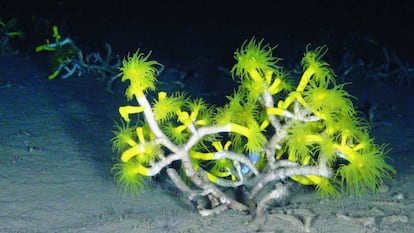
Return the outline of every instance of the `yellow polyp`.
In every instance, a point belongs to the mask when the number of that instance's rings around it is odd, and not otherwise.
[[[160,92],[158,92],[158,101],[161,101],[166,99],[167,95],[167,93],[162,91]]]
[[[55,79],[59,74],[59,71],[57,70],[56,69],[53,73],[48,76],[48,79],[51,80]]]
[[[248,71],[249,74],[251,78],[254,82],[261,82],[262,80],[262,78],[258,71],[256,69],[252,69]]]
[[[131,83],[129,87],[127,89],[125,94],[127,98],[127,100],[131,100],[135,95],[136,98],[140,98],[144,96],[144,91],[143,87],[138,84],[133,84],[137,81],[131,81]]]
[[[341,136],[341,145],[344,146],[348,143],[347,142],[348,134],[344,132],[343,132]]]
[[[292,176],[292,179],[297,182],[304,185],[310,185],[314,184],[311,179],[310,179],[306,176]]]
[[[223,150],[223,147],[220,141],[215,141],[211,143],[213,144],[212,145],[216,150],[217,151],[219,152]]]
[[[6,33],[8,37],[12,38],[15,37],[20,37],[24,35],[22,33],[18,31],[13,31],[15,32],[8,32]]]
[[[191,113],[190,116],[191,120],[194,121],[196,120],[202,110],[205,106],[203,100],[199,99],[196,100],[190,104]]]
[[[269,119],[268,121],[267,119],[263,121],[260,126],[259,129],[262,130],[266,129],[269,125],[270,124]]]
[[[196,110],[192,112],[191,113],[189,117],[191,121],[197,120],[196,119],[197,117],[199,112],[200,111]]]
[[[282,81],[280,78],[276,78],[272,84],[268,89],[269,93],[273,95],[281,91],[283,89],[281,88],[280,87],[280,83],[281,85]]]
[[[323,137],[320,135],[306,135],[305,137],[305,141],[309,143],[319,143],[323,141]]]
[[[137,126],[136,131],[138,138],[139,142],[144,143],[145,141],[144,135],[143,133],[143,129],[142,127],[138,127]]]
[[[309,66],[305,71],[302,76],[300,81],[296,89],[297,92],[303,92],[311,77],[315,72],[314,68],[311,66]]]
[[[308,155],[306,155],[303,159],[302,163],[303,165],[307,165],[312,161],[312,157]]]
[[[231,172],[227,171],[214,171],[214,176],[219,177],[227,177],[231,175]],[[212,173],[211,175],[213,175]]]
[[[131,56],[129,56],[123,60],[121,69],[121,81],[129,80],[130,84],[126,92],[127,100],[132,99],[134,96],[139,98],[143,96],[145,91],[155,89],[156,76],[160,71],[156,68],[163,66],[156,61],[150,60],[149,61],[150,51],[146,56],[138,50]]]
[[[49,42],[47,41],[45,45],[41,45],[36,47],[35,50],[36,52],[45,51],[54,51],[57,49],[53,47],[51,47],[49,46]]]
[[[121,163],[117,164],[115,168],[122,168],[122,173],[118,173],[121,174],[123,174],[123,180],[126,181],[130,181],[128,182],[134,181],[136,182],[141,181],[136,176],[137,174],[145,176],[147,176],[149,175],[149,171],[147,167],[146,167],[141,164],[134,162],[131,162],[127,163]]]
[[[60,41],[61,37],[61,36],[58,31],[58,28],[55,24],[52,28],[53,32],[53,37],[54,37],[56,42],[58,43]]]
[[[206,172],[208,180],[213,183],[217,183],[218,178],[214,175],[208,172]]]
[[[282,102],[280,103],[282,103],[280,107],[283,109],[287,109],[294,101],[296,98],[296,92],[293,92],[289,93],[288,97]]]
[[[140,147],[141,146],[138,145],[134,146],[124,151],[121,156],[121,161],[124,162],[128,162],[128,161],[139,153],[140,153]]]
[[[268,108],[266,109],[267,115],[274,115],[283,116],[285,111],[286,110],[278,108],[272,107],[270,108]]]
[[[353,149],[346,145],[333,144],[334,148],[341,152],[342,154],[346,156],[345,160],[346,159],[350,162],[352,162],[356,160],[358,156],[358,153]]]
[[[193,159],[209,160],[213,160],[215,155],[213,155],[215,154],[211,152],[207,153],[204,153],[196,151],[190,151],[190,157]]]
[[[288,160],[292,161],[293,162],[299,162],[303,165],[307,165],[312,161],[312,157],[310,155],[306,155],[300,158],[299,156],[298,158],[298,155],[293,153],[289,153]]]
[[[134,168],[134,172],[138,173],[136,174],[140,174],[146,176],[150,175],[149,174],[149,172],[148,168],[140,164],[138,165]]]
[[[189,115],[188,112],[184,111],[181,111],[178,115],[178,120],[182,123],[186,125],[187,125],[191,124],[191,120]]]
[[[329,118],[329,115],[326,113],[324,113],[320,111],[315,111],[313,112],[315,116],[319,117],[321,119],[325,120]]]
[[[320,176],[312,175],[309,175],[305,176],[293,176],[292,179],[299,183],[303,184],[304,185],[315,185],[319,184],[325,180],[326,178]]]
[[[137,143],[132,139],[128,139],[126,142],[128,145],[132,147],[137,145]]]
[[[231,132],[234,132],[242,135],[248,138],[250,136],[250,132],[249,128],[239,125],[240,124],[231,123]]]
[[[289,153],[288,158],[288,160],[295,162],[299,161],[298,160],[298,156],[294,153]]]
[[[284,101],[283,100],[279,100],[277,103],[277,108],[282,108],[284,104]]]
[[[352,148],[354,151],[357,151],[367,148],[368,144],[364,142],[362,142],[356,145],[356,146]]]
[[[280,160],[284,154],[285,151],[283,150],[279,150],[276,155],[276,160]]]
[[[229,150],[229,148],[232,143],[231,141],[226,141],[225,145],[223,146],[221,142],[219,141],[215,141],[211,143],[213,144],[212,145],[216,150],[218,152],[225,150]]]
[[[229,148],[232,143],[231,141],[227,141],[224,146],[224,150],[229,150]]]
[[[265,80],[267,85],[270,85],[274,71],[273,69],[268,69],[264,72]]]
[[[138,113],[143,112],[145,108],[142,106],[123,106],[119,107],[119,112],[121,116],[126,122],[130,122],[129,114],[134,114]]]
[[[182,133],[186,128],[187,130],[187,125],[180,125],[176,127],[175,126],[176,131],[180,133]]]
[[[287,109],[295,100],[299,102],[301,105],[306,106],[308,105],[306,103],[302,96],[302,94],[296,91],[292,91],[294,92],[289,93],[288,97],[285,100],[278,103],[278,107],[283,109]]]
[[[202,120],[198,120],[195,122],[197,126],[204,126],[208,124],[208,120],[204,119],[200,119]]]
[[[306,106],[307,106],[307,104],[303,97],[300,93],[296,93],[295,98],[296,96],[296,99],[301,105]]]

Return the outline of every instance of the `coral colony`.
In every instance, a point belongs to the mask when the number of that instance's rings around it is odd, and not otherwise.
[[[377,145],[369,135],[369,126],[357,113],[353,106],[350,95],[344,90],[344,85],[336,83],[334,71],[321,59],[328,50],[324,46],[311,50],[307,48],[301,63],[303,71],[298,83],[291,82],[287,72],[276,64],[280,60],[273,55],[274,47],[253,38],[243,44],[234,56],[237,62],[231,70],[233,77],[239,81],[239,86],[228,99],[228,103],[220,107],[210,106],[201,98],[193,99],[180,92],[167,93],[157,89],[157,75],[163,66],[139,50],[124,60],[120,69],[122,81],[128,81],[129,85],[125,93],[127,100],[136,102],[119,108],[122,119],[114,129],[113,147],[120,155],[120,159],[112,168],[121,190],[135,194],[144,186],[145,178],[155,176],[164,170],[174,184],[186,195],[201,215],[206,216],[217,214],[228,209],[234,209],[257,216],[263,215],[270,203],[280,201],[289,195],[289,180],[304,185],[312,185],[321,197],[337,197],[343,194],[359,195],[370,191],[374,192],[396,171],[384,161],[387,151],[386,146]],[[158,92],[157,99],[149,99],[148,91]],[[229,195],[228,189],[237,191],[241,195]]]
[[[59,76],[63,79],[66,79],[72,77],[78,77],[87,74],[92,74],[101,78],[107,79],[106,86],[106,91],[112,93],[112,82],[118,78],[118,69],[121,63],[121,61],[117,55],[113,56],[111,47],[109,44],[105,44],[106,53],[104,57],[97,52],[89,53],[85,56],[82,50],[78,47],[72,39],[68,37],[64,38],[61,36],[56,25],[52,27],[54,42],[52,43],[47,40],[45,44],[40,45],[35,48],[36,52],[48,51],[51,52],[50,57],[52,72],[48,77],[49,80],[52,80]]]

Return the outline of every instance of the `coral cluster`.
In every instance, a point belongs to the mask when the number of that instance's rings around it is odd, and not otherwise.
[[[23,38],[24,36],[23,32],[17,28],[17,19],[15,18],[5,21],[0,18],[0,54],[11,54],[15,55],[19,53],[19,51],[12,48],[12,41],[16,38]]]
[[[375,192],[385,179],[390,177],[395,171],[385,160],[386,148],[376,144],[369,134],[369,127],[353,108],[352,97],[345,90],[343,84],[337,84],[333,70],[321,59],[328,50],[324,46],[311,50],[307,48],[301,63],[303,70],[298,83],[294,83],[284,69],[276,64],[281,60],[273,55],[274,47],[254,39],[245,42],[235,53],[236,65],[231,69],[233,77],[239,79],[239,87],[228,99],[228,103],[220,107],[208,105],[203,99],[193,99],[182,93],[167,93],[159,90],[157,99],[149,99],[149,91],[156,91],[157,75],[162,65],[139,50],[124,60],[121,69],[122,81],[130,81],[126,93],[127,100],[137,103],[118,108],[123,121],[116,125],[113,147],[120,155],[120,159],[113,168],[117,182],[125,190],[134,194],[144,187],[145,178],[155,176],[164,170],[178,188],[188,196],[189,200],[203,216],[213,215],[228,209],[235,209],[261,216],[272,201],[279,201],[289,195],[288,180],[304,185],[313,185],[322,197],[337,197],[343,194],[362,194],[368,191]],[[238,195],[230,195],[228,190],[237,190]]]
[[[48,51],[51,52],[50,57],[50,61],[52,69],[52,73],[48,77],[49,81],[59,76],[63,79],[65,79],[76,76],[78,77],[84,74],[93,74],[102,78],[107,78],[106,89],[107,91],[112,93],[112,84],[118,77],[118,71],[121,61],[117,55],[113,56],[111,47],[109,44],[105,44],[106,53],[104,57],[103,57],[97,52],[90,53],[85,56],[83,52],[70,37],[62,38],[56,25],[52,27],[54,42],[52,43],[47,40],[45,44],[40,45],[35,48],[36,52]]]

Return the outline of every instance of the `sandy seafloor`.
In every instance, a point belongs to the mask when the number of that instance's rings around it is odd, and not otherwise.
[[[298,189],[288,201],[286,206],[270,209],[272,213],[260,219],[252,220],[250,216],[234,211],[227,211],[217,216],[201,217],[176,190],[170,187],[168,182],[152,181],[137,199],[119,193],[110,170],[116,155],[111,149],[111,140],[114,121],[119,119],[117,109],[121,103],[125,103],[121,85],[115,86],[115,94],[105,93],[103,83],[91,78],[82,78],[47,81],[48,70],[41,63],[19,56],[0,56],[0,232],[74,232],[107,233],[171,232],[300,232],[304,230],[290,218],[282,218],[280,213],[298,212],[306,210],[304,216],[296,216],[300,221],[311,219],[310,232],[384,232],[405,233],[414,232],[414,99],[413,86],[399,86],[377,82],[359,81],[346,88],[362,101],[367,100],[376,105],[374,126],[371,133],[378,143],[388,143],[392,149],[390,153],[391,162],[398,172],[392,181],[387,181],[378,194],[359,197],[344,197],[339,200],[321,200],[310,190]]]

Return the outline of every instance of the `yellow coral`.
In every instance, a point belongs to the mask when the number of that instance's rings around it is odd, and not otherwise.
[[[307,49],[306,53],[302,60],[302,64],[304,71],[299,84],[298,85],[296,91],[301,92],[304,90],[308,83],[311,79],[318,83],[319,86],[326,86],[330,83],[335,82],[335,77],[334,73],[327,63],[320,59],[326,54],[327,50],[326,46],[321,46],[312,51]]]
[[[123,121],[120,124],[118,123],[115,124],[116,129],[112,132],[116,135],[111,139],[112,143],[112,148],[119,153],[123,151],[129,147],[134,146],[137,144],[135,140],[135,134],[134,136],[135,129],[132,127],[127,123]]]
[[[257,155],[259,159],[256,173],[277,172],[275,160],[287,159],[278,162],[295,165],[287,176],[304,185],[314,185],[321,196],[338,196],[341,188],[348,194],[363,194],[367,189],[375,191],[395,170],[385,162],[385,154],[384,147],[375,145],[369,136],[367,127],[361,119],[357,117],[350,95],[344,90],[344,85],[335,84],[335,76],[328,63],[323,61],[322,57],[327,51],[325,46],[319,47],[312,51],[307,50],[302,61],[303,73],[297,87],[293,88],[287,80],[287,74],[275,65],[280,60],[272,55],[274,47],[254,39],[245,41],[240,50],[235,51],[237,63],[231,70],[233,76],[239,76],[241,81],[238,89],[228,99],[230,103],[215,109],[206,105],[202,99],[191,100],[180,93],[169,95],[159,91],[157,100],[151,106],[145,95],[147,90],[155,89],[158,62],[149,60],[149,55],[144,55],[138,51],[132,56],[123,61],[122,80],[130,80],[130,85],[126,93],[128,99],[135,97],[140,106],[124,106],[120,108],[120,113],[126,124],[117,126],[116,135],[113,139],[114,146],[121,154],[121,161],[113,167],[118,184],[135,193],[143,183],[143,176],[154,175],[180,159],[188,177],[194,177],[204,173],[209,181],[219,186],[232,187],[237,180],[242,180],[244,172],[240,173],[240,161],[244,154]],[[131,128],[129,114],[142,113],[146,120],[144,126]],[[162,149],[166,149],[170,154],[164,155]],[[218,153],[224,150],[235,153]],[[220,141],[229,141],[223,146]],[[288,89],[289,93],[280,93]]]
[[[353,148],[346,146],[337,146],[338,150],[343,152],[345,159],[349,161],[349,163],[341,165],[337,171],[340,177],[343,188],[346,193],[353,194],[361,194],[365,193],[367,188],[374,192],[381,186],[385,178],[390,178],[391,174],[395,173],[394,168],[385,162],[385,156],[386,152],[384,146],[379,146],[372,144],[368,146],[368,147],[361,151],[356,152]]]
[[[154,115],[156,120],[160,122],[164,122],[169,120],[175,115],[179,112],[180,112],[183,105],[184,105],[185,99],[184,95],[180,93],[176,93],[168,97],[166,92],[159,92],[158,94],[158,98],[153,105],[153,109]]]
[[[156,61],[152,60],[148,60],[151,53],[148,53],[146,56],[138,50],[132,56],[128,56],[128,58],[123,60],[123,66],[120,68],[122,77],[122,81],[130,80],[130,84],[126,92],[126,95],[128,100],[133,98],[133,96],[138,97],[143,97],[145,90],[154,90],[155,88],[156,74],[157,76],[158,72],[157,66],[163,66]]]
[[[127,162],[121,162],[117,163],[113,166],[112,171],[116,174],[114,176],[118,186],[120,187],[123,192],[130,192],[131,196],[135,196],[145,185],[145,176],[141,173],[145,173],[146,169],[139,163],[135,160],[131,160]]]
[[[242,78],[249,77],[256,82],[264,78],[266,73],[269,72],[277,68],[276,64],[280,59],[273,56],[272,52],[275,47],[272,47],[268,44],[262,46],[263,39],[256,43],[256,39],[252,38],[249,42],[245,41],[242,46],[241,49],[236,51],[234,56],[238,63],[233,67],[231,71],[233,75],[237,75]]]
[[[321,118],[326,120],[329,116],[336,115],[340,115],[344,114],[347,116],[352,116],[355,112],[351,98],[352,96],[343,89],[343,85],[336,85],[332,88],[327,88],[323,86],[318,85],[311,81],[310,87],[306,89],[303,93],[303,97],[305,101],[307,106],[311,109],[313,113]]]

